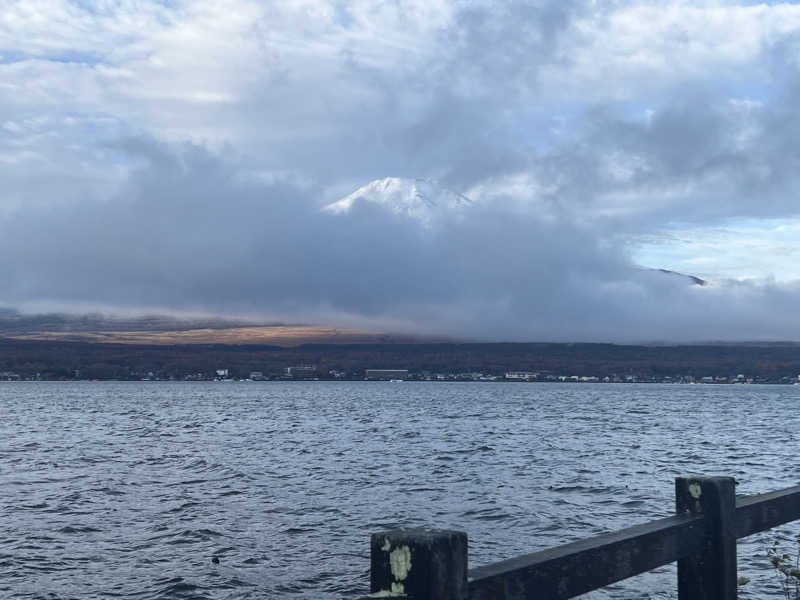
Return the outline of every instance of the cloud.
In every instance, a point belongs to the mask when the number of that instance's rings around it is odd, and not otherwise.
[[[11,3],[0,19],[0,249],[7,275],[0,302],[21,305],[39,303],[242,313],[492,339],[663,340],[798,338],[790,311],[798,292],[792,282],[736,281],[737,255],[719,260],[738,234],[713,247],[715,262],[701,263],[710,249],[684,243],[682,254],[640,244],[675,231],[714,231],[744,219],[767,228],[796,215],[799,116],[797,110],[800,7],[791,3],[651,2],[400,2],[303,0],[275,3],[228,0],[219,3],[31,0]],[[430,223],[370,202],[357,202],[344,215],[319,210],[372,181],[388,177],[431,180],[470,198],[474,205],[455,216],[442,210]],[[716,284],[700,288],[641,267],[672,267],[699,264]],[[750,264],[768,264],[771,245],[751,245],[763,258]],[[656,264],[637,265],[632,257],[646,256]]]
[[[23,305],[31,300],[83,304],[92,302],[119,308],[172,308],[333,322],[487,339],[618,340],[622,341],[784,337],[798,291],[792,286],[733,284],[700,288],[687,281],[635,267],[620,247],[610,246],[591,229],[567,220],[550,221],[489,206],[475,205],[455,219],[440,213],[424,227],[418,219],[369,202],[355,202],[349,212],[340,215],[318,210],[314,189],[280,181],[268,183],[248,177],[204,149],[187,145],[178,153],[155,143],[140,140],[129,145],[147,159],[115,199],[20,212],[3,224],[0,251],[7,258],[4,300]]]
[[[663,260],[666,255],[672,264],[684,271],[707,277],[711,274],[729,279],[750,280],[770,279],[781,282],[790,282],[800,280],[799,260],[800,252],[800,222],[797,218],[772,220],[760,219],[751,221],[742,220],[717,228],[698,227],[674,229],[669,232],[643,236],[635,251],[636,261],[645,264],[652,264],[657,258]]]

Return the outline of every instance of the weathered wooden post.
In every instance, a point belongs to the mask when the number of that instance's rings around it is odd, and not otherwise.
[[[468,542],[466,533],[458,531],[427,529],[404,529],[371,534],[371,565],[370,582],[371,598],[405,597],[409,600],[466,600],[468,595],[467,576]]]
[[[735,518],[736,504],[734,479],[729,477],[684,476],[675,479],[676,500],[676,512],[682,513],[702,514],[705,521],[705,541],[702,551],[678,560],[678,600],[735,600],[737,596],[737,567]]]

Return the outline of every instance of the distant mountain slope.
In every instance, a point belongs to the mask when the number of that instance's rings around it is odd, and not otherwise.
[[[661,269],[653,269],[656,271],[669,275],[686,278],[696,285],[704,286],[708,283],[706,281],[698,277],[692,275],[688,275],[674,271],[660,268]]]
[[[344,329],[321,325],[296,324],[272,324],[224,318],[184,318],[154,315],[139,317],[119,317],[99,314],[77,315],[56,313],[33,315],[23,314],[11,309],[0,309],[0,338],[15,340],[62,341],[146,345],[223,344],[236,345],[270,345],[286,347],[312,343],[329,344],[345,344],[406,343],[436,341],[445,341],[443,337],[434,338],[350,329]]]
[[[279,326],[226,328],[222,329],[206,328],[167,331],[72,331],[13,333],[0,333],[0,338],[24,341],[60,341],[164,346],[193,344],[260,345],[291,347],[306,344],[390,344],[428,341],[418,337],[308,325],[310,326]],[[429,341],[441,341],[442,338],[432,339]]]
[[[231,319],[219,317],[180,317],[160,315],[151,315],[128,317],[106,315],[98,313],[82,314],[56,313],[34,314],[26,314],[10,308],[0,308],[0,335],[11,333],[61,332],[141,331],[182,331],[205,328],[216,329],[226,329],[257,325],[262,326],[279,325],[243,319]]]

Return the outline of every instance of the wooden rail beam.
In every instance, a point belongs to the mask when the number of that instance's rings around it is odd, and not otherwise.
[[[666,518],[607,534],[477,568],[469,572],[469,600],[570,598],[670,563],[701,549],[704,525],[702,516],[681,515]]]
[[[738,498],[736,505],[736,538],[742,538],[795,520],[800,519],[800,485],[790,488],[769,493]]]

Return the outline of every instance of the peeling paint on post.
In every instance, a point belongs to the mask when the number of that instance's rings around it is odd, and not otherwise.
[[[392,591],[396,593],[404,593],[404,581],[406,580],[411,569],[411,552],[408,546],[403,545],[391,550],[389,557],[390,567],[392,575],[395,580],[392,584]]]
[[[696,500],[698,500],[702,494],[702,489],[701,485],[697,482],[693,482],[689,483],[688,487],[689,495]]]
[[[410,600],[467,600],[467,533],[446,530],[406,529],[373,534],[371,538],[371,567],[370,580],[371,598],[381,598],[398,597]]]

